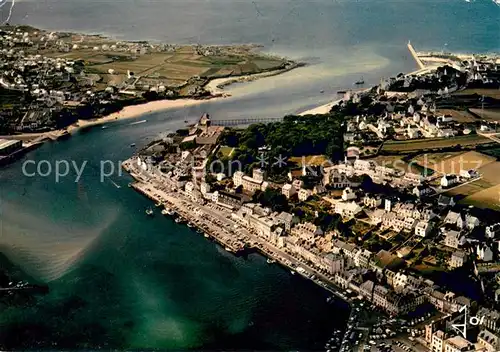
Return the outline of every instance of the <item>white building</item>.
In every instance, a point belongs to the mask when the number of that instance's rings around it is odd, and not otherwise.
[[[465,236],[459,232],[451,230],[445,233],[445,239],[444,244],[449,247],[457,249],[460,247],[458,246],[463,246],[466,242]]]
[[[307,223],[302,223],[298,224],[291,229],[291,233],[292,235],[309,242],[313,242],[315,237],[318,236],[323,235],[323,232],[321,228],[309,222],[305,222]]]
[[[359,205],[354,202],[339,202],[335,204],[335,212],[345,218],[352,218],[362,211],[361,207]]]
[[[298,193],[298,197],[299,201],[306,201],[311,195],[311,191],[306,189],[302,189],[304,188],[300,189]]]
[[[467,256],[465,252],[460,250],[456,250],[458,251],[453,252],[449,264],[451,268],[457,268],[463,266],[467,260]]]
[[[493,260],[493,253],[491,249],[486,245],[484,245],[478,244],[476,250],[477,255],[478,259],[479,259],[485,262],[488,262]]]
[[[265,177],[265,173],[260,169],[253,169],[253,173],[252,177],[246,176],[242,171],[236,171],[233,175],[233,183],[235,187],[242,186],[244,190],[252,193],[258,190],[264,191],[268,186],[268,182],[264,181]]]
[[[465,352],[474,351],[475,349],[473,344],[467,340],[462,337],[457,335],[457,336],[452,337],[445,340],[443,346],[443,352]]]
[[[483,329],[479,334],[477,338],[478,343],[486,349],[486,352],[496,352],[500,350],[500,337],[485,329]]]
[[[345,188],[342,193],[342,199],[343,201],[347,201],[352,200],[357,198],[357,197],[354,191],[349,187],[347,188]]]
[[[430,222],[422,220],[418,222],[415,228],[415,233],[416,235],[421,237],[425,237],[429,234],[432,229],[432,226]]]
[[[200,190],[203,195],[205,195],[210,192],[211,189],[209,184],[205,182],[202,182],[200,186]]]
[[[294,186],[291,184],[285,184],[282,188],[282,193],[287,199],[291,198],[295,193],[296,195],[296,190]]]
[[[449,188],[459,183],[458,179],[456,175],[451,175],[444,175],[441,179],[440,183],[443,188]]]

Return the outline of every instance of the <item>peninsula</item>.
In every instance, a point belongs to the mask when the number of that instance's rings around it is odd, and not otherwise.
[[[499,232],[498,191],[500,184],[498,154],[500,140],[495,117],[500,109],[500,65],[497,57],[476,55],[464,57],[442,53],[443,60],[434,60],[435,55],[415,54],[424,67],[415,73],[397,75],[372,88],[357,92],[350,91],[325,114],[292,116],[260,122],[243,129],[230,128],[231,122],[203,115],[198,122],[150,144],[122,164],[135,180],[130,186],[154,200],[165,216],[173,216],[176,222],[184,223],[236,254],[256,250],[267,256],[269,264],[276,262],[317,283],[352,304],[352,314],[342,337],[325,344],[326,351],[365,351],[372,350],[443,351],[445,346],[462,346],[460,350],[495,350],[500,339]],[[452,327],[464,321],[464,313],[477,318],[477,322],[460,331]],[[146,215],[155,215],[149,208]]]
[[[0,137],[11,139],[20,139],[32,146],[45,139],[57,139],[74,131],[78,128],[136,116],[149,112],[197,104],[206,99],[221,98],[227,95],[218,91],[218,87],[235,81],[251,80],[282,73],[302,65],[280,57],[259,53],[257,45],[230,45],[226,46],[180,45],[145,42],[119,41],[99,35],[91,35],[63,32],[51,32],[27,26],[2,26],[0,30],[0,56],[2,63],[0,70]]]

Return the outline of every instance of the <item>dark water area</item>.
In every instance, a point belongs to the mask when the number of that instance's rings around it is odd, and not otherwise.
[[[149,121],[140,125],[130,125],[130,121],[110,124],[106,130],[95,127],[64,141],[48,143],[0,172],[2,210],[1,245],[9,259],[19,265],[27,275],[49,286],[50,292],[26,306],[6,307],[0,315],[0,345],[4,348],[133,348],[183,349],[196,348],[219,349],[273,349],[319,349],[334,328],[342,328],[349,309],[341,302],[331,305],[325,302],[328,295],[324,290],[276,265],[270,265],[258,254],[236,257],[194,231],[157,213],[153,219],[145,216],[144,211],[152,202],[127,187],[131,178],[117,170],[115,174],[101,182],[99,175],[101,160],[109,161],[116,165],[130,155],[132,142],[146,143],[158,133],[157,123],[164,129],[174,129],[181,124],[174,113],[144,117]],[[75,183],[76,171],[58,182],[50,177],[24,177],[22,167],[26,160],[53,162],[67,159],[85,168],[79,182]]]

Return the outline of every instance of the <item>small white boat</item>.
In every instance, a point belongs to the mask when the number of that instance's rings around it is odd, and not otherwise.
[[[204,236],[205,238],[209,238],[209,235],[205,233]]]
[[[154,213],[152,209],[150,208],[149,208],[145,211],[148,216],[154,216]]]
[[[276,263],[276,260],[268,258],[267,261],[268,264],[272,264]]]
[[[295,275],[295,271],[292,270],[290,271],[292,275]]]
[[[175,214],[175,212],[169,208],[167,206],[162,212],[162,214],[171,216]]]
[[[130,147],[134,147],[137,145],[135,143],[131,143],[130,146]]]

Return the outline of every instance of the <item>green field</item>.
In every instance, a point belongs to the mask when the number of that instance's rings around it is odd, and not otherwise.
[[[181,85],[191,78],[197,76],[204,78],[212,78],[253,74],[282,68],[285,60],[278,59],[259,55],[244,47],[228,47],[221,49],[219,54],[211,56],[206,56],[199,54],[194,46],[181,46],[170,52],[153,52],[140,55],[124,52],[119,52],[94,50],[89,47],[83,48],[66,53],[54,52],[46,52],[44,55],[77,60],[84,60],[87,70],[100,75],[104,82],[122,82],[129,71],[133,72],[136,77],[140,76],[150,84],[160,83],[173,86]],[[108,70],[114,70],[114,75],[109,75]]]
[[[394,152],[406,152],[423,151],[427,150],[458,146],[464,147],[492,143],[490,139],[474,134],[474,135],[459,136],[450,138],[430,138],[413,140],[403,141],[390,141],[385,143],[381,151]]]

